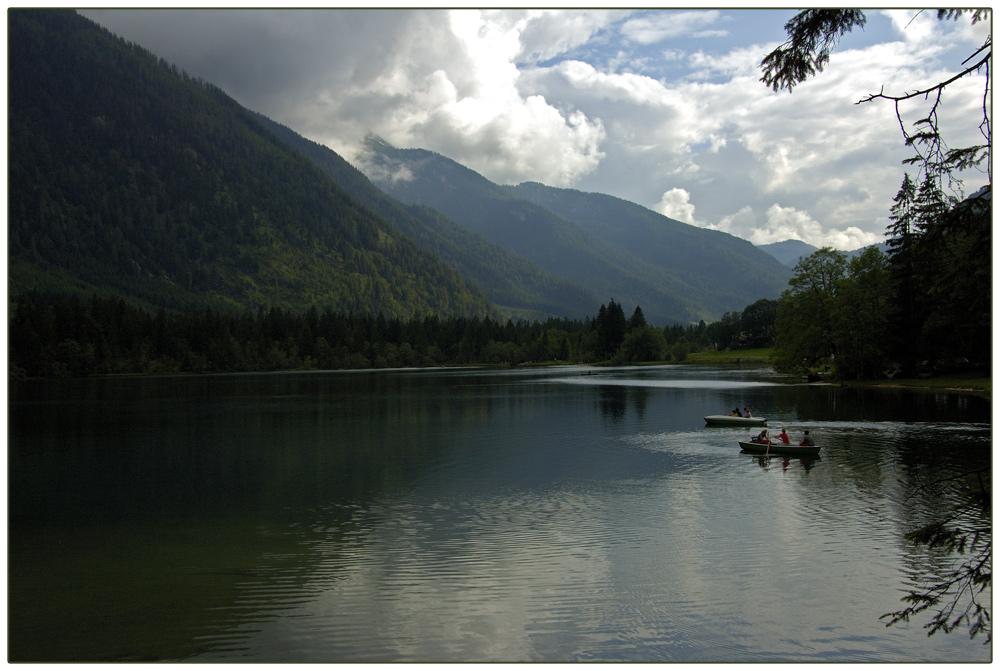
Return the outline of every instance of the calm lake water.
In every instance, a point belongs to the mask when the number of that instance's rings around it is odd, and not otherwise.
[[[951,662],[991,660],[991,647],[961,631],[927,637],[923,619],[887,628],[878,616],[900,608],[917,575],[945,571],[954,559],[907,543],[902,537],[955,494],[914,488],[932,476],[990,463],[991,409],[988,401],[972,395],[799,384],[769,371],[666,366],[653,368],[340,372],[19,382],[11,385],[9,411],[9,661],[332,661]],[[737,443],[749,430],[707,427],[702,417],[746,406],[796,437],[809,428],[823,449],[819,460],[763,458],[740,453]]]

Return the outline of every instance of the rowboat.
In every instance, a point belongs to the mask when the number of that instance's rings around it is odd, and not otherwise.
[[[710,415],[703,418],[707,424],[723,426],[766,426],[767,422],[766,418],[748,417],[743,417],[728,415]]]
[[[782,442],[760,443],[747,442],[739,441],[739,446],[746,452],[758,454],[778,454],[808,456],[818,456],[821,447],[815,446],[803,446],[792,443],[787,444]]]

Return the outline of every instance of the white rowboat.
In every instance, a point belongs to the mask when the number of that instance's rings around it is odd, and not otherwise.
[[[729,415],[710,415],[703,418],[707,424],[722,426],[766,426],[767,422],[766,418],[748,417],[741,417]]]

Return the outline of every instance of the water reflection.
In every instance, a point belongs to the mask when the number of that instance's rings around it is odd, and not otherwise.
[[[614,423],[620,423],[625,417],[628,408],[632,407],[637,417],[641,419],[645,413],[647,397],[647,392],[643,387],[631,388],[620,386],[603,386],[598,387],[599,400],[598,405],[603,416]]]
[[[820,460],[820,457],[815,457],[805,458],[799,457],[793,458],[786,455],[750,455],[751,460],[756,463],[756,465],[765,470],[769,469],[773,466],[780,466],[781,470],[785,471],[795,467],[808,471]]]
[[[878,616],[893,609],[915,570],[942,570],[947,558],[915,552],[901,535],[958,494],[917,489],[928,476],[989,464],[989,404],[971,397],[962,402],[925,395],[788,384],[768,371],[723,371],[685,367],[597,370],[581,368],[502,371],[422,371],[76,381],[19,385],[12,402],[9,458],[11,658],[20,660],[413,661],[983,661],[989,652],[957,635],[929,640],[919,626],[885,629]],[[704,426],[703,416],[738,405],[822,438],[822,459],[752,456],[739,453],[745,430]]]

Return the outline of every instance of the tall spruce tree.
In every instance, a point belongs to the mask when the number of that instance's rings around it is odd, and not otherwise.
[[[641,307],[637,305],[635,310],[628,322],[627,329],[630,331],[639,328],[644,328],[648,326]]]
[[[904,173],[904,178],[899,191],[894,198],[889,217],[890,223],[886,231],[888,254],[891,262],[903,261],[912,250],[912,246],[916,232],[915,212],[914,203],[917,193],[916,185],[911,179],[909,173]]]
[[[628,324],[622,307],[612,299],[606,307],[602,304],[595,325],[598,335],[599,356],[603,358],[609,358],[617,352],[623,341],[628,328]]]
[[[921,183],[913,203],[916,227],[920,233],[925,233],[934,228],[939,226],[950,209],[950,204],[942,191],[938,181],[928,173]]]
[[[992,233],[990,191],[985,191],[951,207],[932,183],[918,193],[917,202],[921,235],[918,241],[924,283],[921,297],[925,310],[922,332],[925,358],[948,367],[964,360],[979,364],[989,364],[990,357],[992,261],[990,256]]]
[[[918,275],[917,242],[921,232],[918,226],[918,213],[916,208],[917,186],[906,172],[901,187],[894,199],[889,216],[890,223],[886,231],[889,262],[889,283],[893,294],[896,298],[890,319],[891,349],[899,360],[904,375],[912,375],[915,369],[919,344],[916,339],[922,328],[922,321],[917,315],[920,279]]]

